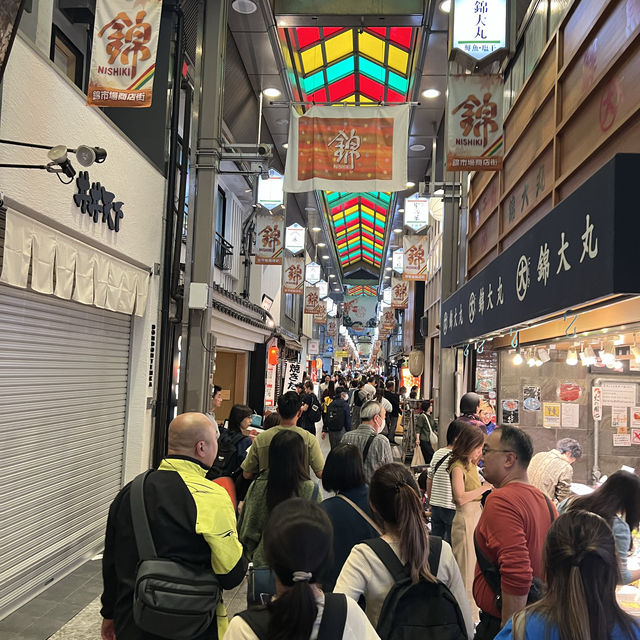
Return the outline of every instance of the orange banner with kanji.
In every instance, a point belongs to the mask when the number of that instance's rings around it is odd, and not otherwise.
[[[317,287],[313,286],[305,286],[304,293],[304,314],[315,314],[316,308],[320,301],[319,292]]]
[[[398,191],[406,189],[409,104],[390,107],[338,107],[314,106],[301,117],[292,107],[289,132],[289,146],[286,163],[284,189],[288,192],[303,192],[317,190],[348,191]]]
[[[498,75],[449,75],[447,106],[447,171],[493,171],[502,169],[504,152],[503,136],[504,84],[502,77]]]
[[[299,257],[291,256],[285,256],[284,263],[283,290],[283,294],[293,294],[302,295],[304,287],[304,279],[305,261],[304,256]]]
[[[93,39],[89,85],[87,95],[87,105],[99,107],[130,107],[138,108],[151,106],[162,5],[162,0],[97,0]]]
[[[391,287],[392,292],[391,303],[391,309],[408,309],[408,288],[409,286],[407,282],[399,278],[393,277]]]
[[[426,236],[411,235],[403,237],[403,271],[402,276],[404,280],[415,280],[426,281],[428,278],[427,260],[428,248]]]
[[[255,260],[255,264],[278,265],[282,265],[282,260],[284,245],[284,216],[268,215],[257,215],[256,220]]]

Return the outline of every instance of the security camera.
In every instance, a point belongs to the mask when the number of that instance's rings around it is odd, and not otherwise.
[[[47,170],[56,173],[64,173],[69,178],[73,178],[76,173],[67,156],[67,148],[63,145],[57,145],[49,150],[47,154],[50,160],[52,161],[48,166]],[[54,168],[53,165],[59,165],[59,169]]]
[[[270,144],[259,144],[257,149],[259,157],[260,156],[271,156],[272,154],[272,145]]]
[[[105,149],[98,147],[93,147],[85,145],[80,145],[74,152],[79,164],[84,167],[88,167],[94,163],[103,163],[107,156],[107,153]]]

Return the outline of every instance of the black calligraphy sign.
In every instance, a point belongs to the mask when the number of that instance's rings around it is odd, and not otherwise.
[[[639,252],[640,224],[637,212],[638,197],[634,188],[640,174],[640,154],[618,154],[507,249],[442,304],[440,334],[442,347],[454,346],[494,332],[498,332],[614,294],[640,294],[640,280],[635,263]]]
[[[76,180],[78,191],[73,197],[76,206],[80,208],[82,214],[87,214],[92,218],[94,223],[106,223],[109,229],[118,232],[120,229],[120,222],[124,217],[124,213],[122,210],[123,202],[119,201],[115,201],[115,194],[110,192],[98,182],[90,182],[88,171],[80,171]]]

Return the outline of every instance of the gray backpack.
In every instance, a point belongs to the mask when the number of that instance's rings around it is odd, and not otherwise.
[[[144,502],[144,481],[151,471],[147,471],[133,479],[130,492],[131,513],[139,560],[134,590],[133,615],[135,624],[144,631],[161,637],[177,640],[189,640],[203,633],[215,622],[216,608],[221,596],[221,588],[211,566],[195,566],[186,564],[177,560],[157,557]]]

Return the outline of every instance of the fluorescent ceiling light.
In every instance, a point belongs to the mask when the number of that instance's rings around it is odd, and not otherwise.
[[[442,92],[437,89],[431,88],[422,92],[422,96],[425,98],[430,99],[434,99],[440,96]]]
[[[325,247],[326,245],[326,243],[321,242],[316,244],[318,245],[316,246],[321,247]]]
[[[398,213],[404,213],[405,211],[405,209],[403,208],[399,208],[398,211]]]
[[[323,254],[322,259],[327,260],[331,257],[328,255],[324,255]]]
[[[288,150],[288,143],[283,143],[282,146],[282,148],[286,150],[287,148]]]
[[[402,229],[400,228],[395,228],[397,229],[393,229],[393,233],[402,233]]]
[[[411,181],[408,181],[406,184],[406,188],[411,188],[415,186],[415,183]]]
[[[279,89],[272,87],[263,90],[263,93],[266,97],[273,98],[277,97],[281,95],[281,91]]]
[[[409,146],[409,149],[412,151],[416,151],[416,152],[420,151],[424,151],[426,149],[425,145],[421,144],[413,144]]]
[[[333,274],[330,274],[329,277],[330,278],[334,278],[337,277]]]
[[[450,13],[451,7],[451,0],[444,0],[440,3],[439,8],[441,11],[446,13]]]
[[[312,227],[311,231],[312,230],[314,232],[318,232],[322,229],[319,227]]]

